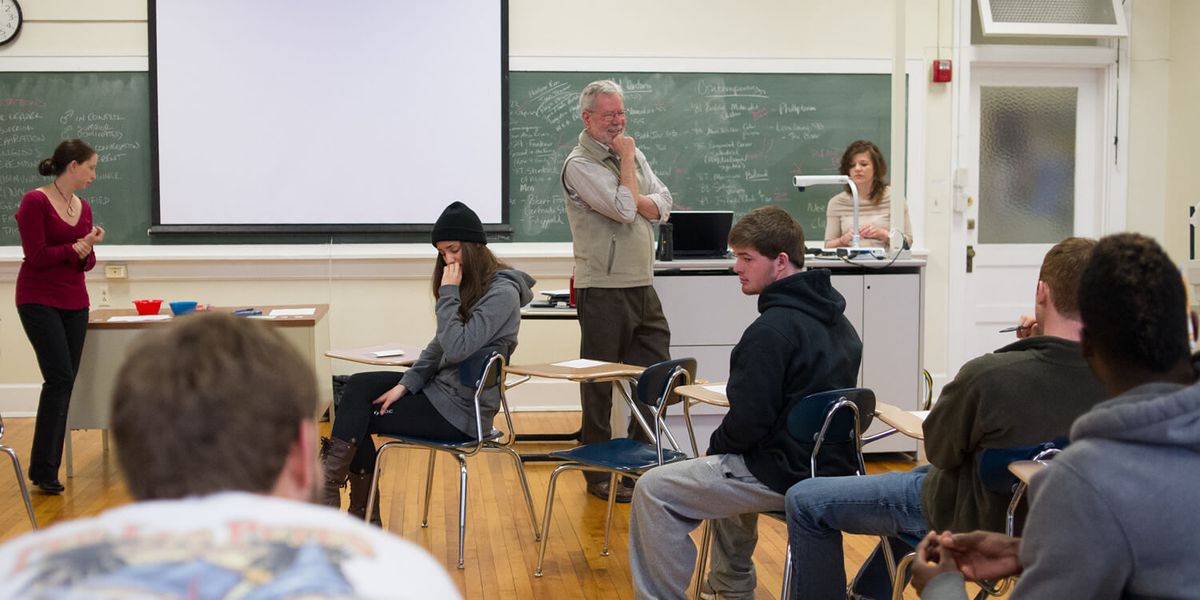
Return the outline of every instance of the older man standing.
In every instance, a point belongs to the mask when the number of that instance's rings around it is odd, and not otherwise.
[[[670,332],[657,295],[651,285],[655,242],[653,224],[666,221],[672,205],[671,193],[653,172],[645,156],[625,132],[627,119],[622,88],[610,79],[589,83],[581,93],[579,108],[584,127],[578,143],[564,163],[561,178],[573,241],[576,297],[581,333],[580,358],[648,365],[668,359]],[[612,399],[609,383],[582,385],[581,443],[593,443],[610,439]],[[586,472],[589,493],[605,499],[609,494],[607,474]],[[623,482],[616,500],[628,503],[633,492],[629,482]],[[629,436],[647,439],[632,420],[629,427]]]

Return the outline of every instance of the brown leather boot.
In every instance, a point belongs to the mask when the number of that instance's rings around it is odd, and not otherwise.
[[[346,482],[351,461],[355,453],[356,444],[335,438],[322,438],[321,443],[320,459],[324,476],[320,499],[321,504],[340,509],[341,503],[340,489]]]
[[[348,514],[360,519],[365,517],[367,508],[372,476],[371,474],[361,474],[351,473],[348,480],[350,488]],[[378,490],[376,490],[374,504],[370,520],[371,524],[382,527],[382,523],[380,515],[379,496]]]

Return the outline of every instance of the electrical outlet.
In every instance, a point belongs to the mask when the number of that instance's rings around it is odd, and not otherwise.
[[[127,269],[125,264],[110,264],[105,266],[104,272],[105,274],[105,278],[110,280],[115,279],[127,279]]]
[[[100,307],[107,307],[111,306],[111,300],[108,285],[101,285],[97,287],[97,293],[98,297],[97,304]]]

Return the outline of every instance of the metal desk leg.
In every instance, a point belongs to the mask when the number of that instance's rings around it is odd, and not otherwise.
[[[64,454],[66,469],[66,476],[69,478],[73,478],[73,459],[72,436],[73,431],[68,426],[64,442]]]

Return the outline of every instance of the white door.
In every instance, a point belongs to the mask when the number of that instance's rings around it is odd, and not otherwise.
[[[998,331],[1015,324],[1021,314],[1033,314],[1034,295],[1041,260],[1052,245],[1071,235],[1095,237],[1099,231],[1104,189],[1101,107],[1103,70],[1090,68],[1020,68],[975,67],[972,72],[969,124],[961,152],[967,175],[964,191],[970,199],[961,218],[955,219],[953,252],[957,252],[951,273],[950,376],[967,360],[992,351],[1016,339],[1015,334]]]

